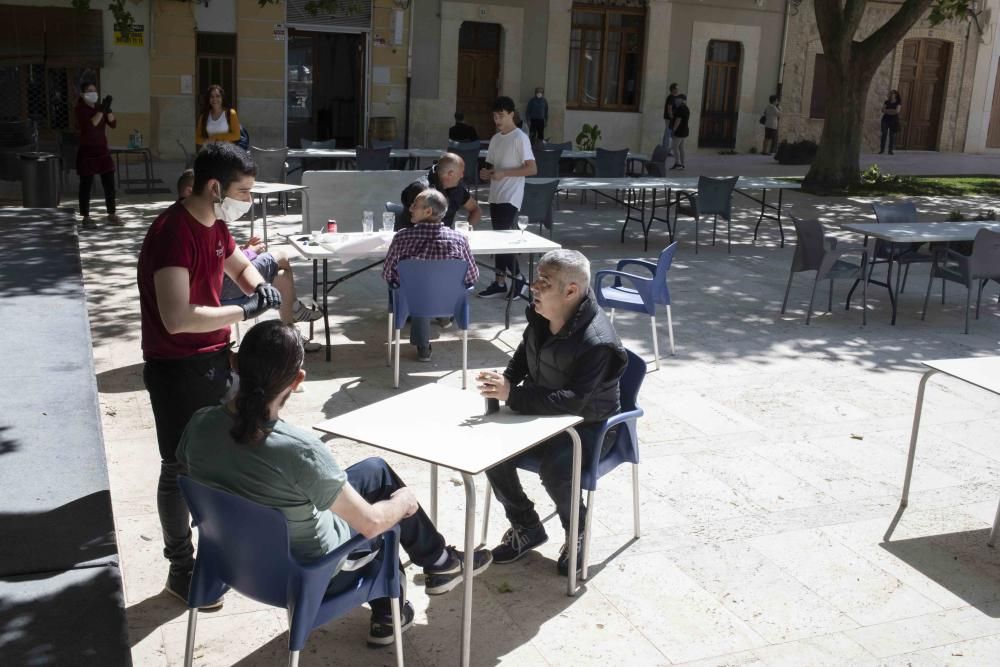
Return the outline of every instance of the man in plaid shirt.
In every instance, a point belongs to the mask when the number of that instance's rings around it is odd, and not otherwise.
[[[398,263],[405,259],[437,260],[460,259],[467,261],[465,284],[472,287],[478,279],[479,272],[465,236],[443,225],[440,220],[447,210],[448,202],[442,193],[434,189],[428,189],[419,194],[409,209],[414,226],[397,232],[394,237],[387,254],[383,270],[383,278],[391,285],[398,285]],[[417,359],[428,363],[431,359],[430,326],[429,318],[411,317],[410,342],[417,347]],[[444,317],[442,327],[451,321]]]

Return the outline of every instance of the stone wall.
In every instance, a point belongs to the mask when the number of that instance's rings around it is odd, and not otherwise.
[[[795,15],[790,17],[782,93],[781,138],[791,141],[802,139],[818,140],[822,132],[823,120],[809,117],[813,89],[815,56],[823,52],[816,24],[812,0],[804,0]],[[938,150],[943,151],[962,151],[964,146],[978,44],[976,39],[968,40],[968,24],[963,22],[948,22],[933,28],[925,17],[914,26],[904,39],[932,38],[951,42],[952,46],[946,89],[944,95]],[[865,106],[862,150],[868,152],[877,151],[879,146],[881,106],[889,90],[898,87],[903,45],[902,39],[879,67],[872,81]],[[896,9],[893,5],[868,5],[858,36],[861,40],[886,22]],[[836,113],[838,107],[834,97],[827,97],[827,113]]]

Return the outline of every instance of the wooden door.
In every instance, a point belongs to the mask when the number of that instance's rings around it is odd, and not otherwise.
[[[995,83],[986,143],[986,146],[990,148],[1000,148],[1000,62],[998,62],[998,68]]]
[[[741,57],[741,46],[739,42],[712,40],[708,46],[706,57],[703,96],[701,108],[698,145],[704,147],[734,148],[738,118],[739,84]]]
[[[896,143],[898,148],[913,150],[937,150],[940,132],[942,112],[950,61],[951,44],[942,40],[928,39],[911,39],[904,41],[899,86],[903,107],[900,115],[902,126]]]
[[[501,29],[499,24],[471,22],[464,22],[460,29],[457,90],[457,111],[464,112],[466,122],[475,128],[481,140],[489,139],[496,131],[492,118],[492,106],[499,93],[500,61],[500,41]]]

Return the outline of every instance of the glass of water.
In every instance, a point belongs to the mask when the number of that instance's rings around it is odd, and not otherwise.
[[[363,211],[362,228],[363,234],[369,234],[373,233],[374,229],[374,213],[371,211]]]
[[[382,217],[382,232],[389,232],[393,231],[395,222],[395,217],[394,213],[390,212],[383,212]]]
[[[471,231],[471,227],[469,222],[465,221],[455,221],[455,230],[467,236],[468,236]]]
[[[528,216],[524,215],[520,215],[517,219],[517,223],[518,227],[521,231],[521,237],[520,242],[523,243],[524,241],[524,233],[527,228],[529,224],[529,220]]]

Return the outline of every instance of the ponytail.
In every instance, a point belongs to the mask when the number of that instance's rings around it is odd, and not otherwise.
[[[304,353],[300,337],[293,326],[284,324],[277,320],[269,320],[253,326],[244,337],[237,356],[237,362],[240,379],[239,389],[235,400],[236,412],[235,423],[229,434],[238,442],[247,444],[261,440],[269,433],[270,416],[267,407],[290,387],[302,365]]]

